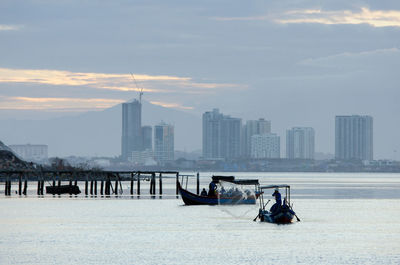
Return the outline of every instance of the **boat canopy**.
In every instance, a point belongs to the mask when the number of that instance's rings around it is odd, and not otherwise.
[[[290,185],[285,184],[281,184],[279,185],[273,185],[261,186],[260,189],[267,189],[282,188],[290,188]]]
[[[245,180],[237,180],[231,181],[232,183],[240,185],[258,185],[259,183],[258,179],[249,179]]]
[[[227,181],[231,182],[235,180],[235,177],[233,176],[212,176],[212,180],[217,182],[220,181]]]
[[[235,180],[235,177],[233,176],[213,176],[212,178],[214,182],[224,181],[239,185],[258,185],[259,183],[258,179],[251,179]]]

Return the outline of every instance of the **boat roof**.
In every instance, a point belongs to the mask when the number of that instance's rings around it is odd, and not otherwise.
[[[214,176],[212,177],[213,181],[219,182],[220,181],[224,181],[239,185],[258,185],[259,183],[258,179],[245,179],[235,180],[235,177],[233,176]]]
[[[215,181],[234,181],[235,179],[235,177],[233,176],[222,176],[214,175],[213,177],[212,175],[212,180]]]
[[[271,185],[261,186],[260,189],[267,189],[282,188],[290,188],[290,185],[285,184],[281,184],[279,185]]]
[[[258,185],[259,183],[258,179],[246,179],[242,180],[238,180],[232,181],[232,183],[240,185]]]

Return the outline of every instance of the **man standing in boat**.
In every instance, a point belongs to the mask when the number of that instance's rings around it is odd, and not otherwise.
[[[282,203],[281,198],[281,194],[279,193],[279,189],[275,189],[274,194],[273,192],[272,196],[275,197],[276,203],[270,208],[270,212],[273,213],[280,209]]]
[[[216,191],[217,187],[214,181],[212,181],[209,185],[209,189],[208,196],[211,197],[215,197],[216,195]]]

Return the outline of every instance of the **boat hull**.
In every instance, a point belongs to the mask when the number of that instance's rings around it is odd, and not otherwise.
[[[219,197],[221,198],[216,197],[200,196],[190,192],[182,188],[179,183],[179,191],[181,195],[182,199],[186,205],[228,205],[249,204],[253,204],[257,203],[255,197],[246,198],[240,197]]]
[[[268,211],[264,211],[260,212],[259,216],[261,222],[267,222],[281,224],[287,224],[292,223],[294,217],[294,213],[291,212],[293,211],[287,210],[282,210],[278,212],[273,214],[272,213]]]
[[[81,192],[78,186],[74,185],[61,185],[59,186],[46,186],[46,193],[55,195],[58,194],[72,194],[76,195],[81,193]]]

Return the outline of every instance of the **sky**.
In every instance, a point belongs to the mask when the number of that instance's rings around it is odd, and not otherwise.
[[[106,109],[136,97],[142,87],[145,99],[153,104],[188,112],[200,117],[203,112],[218,108],[224,113],[245,120],[263,118],[272,120],[272,131],[279,134],[284,145],[285,130],[295,126],[312,126],[316,132],[316,152],[334,153],[334,115],[371,115],[374,119],[374,158],[400,159],[400,105],[400,1],[390,1],[311,1],[227,1],[101,1],[69,0],[49,1],[45,0],[15,1],[1,0],[0,5],[0,119],[47,119]],[[139,85],[132,82],[131,72]]]

